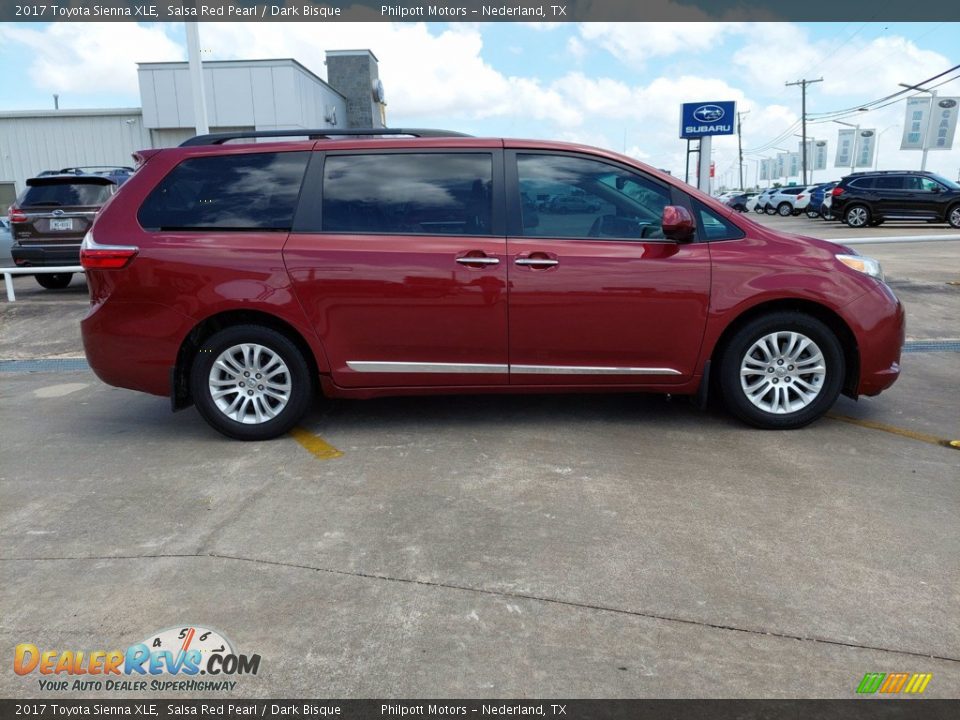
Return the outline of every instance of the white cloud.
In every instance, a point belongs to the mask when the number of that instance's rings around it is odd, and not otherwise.
[[[638,66],[652,58],[684,53],[694,53],[704,51],[716,45],[727,35],[740,32],[743,25],[735,23],[700,22],[658,23],[584,23],[579,26],[579,32],[584,41],[598,45],[627,65]]]
[[[144,25],[105,22],[101,23],[55,23],[36,29],[22,23],[0,26],[0,38],[4,43],[25,45],[24,58],[28,67],[28,75],[35,86],[49,91],[77,95],[100,92],[136,93],[138,88],[135,62],[183,60],[185,56],[183,49],[168,36],[163,25]]]

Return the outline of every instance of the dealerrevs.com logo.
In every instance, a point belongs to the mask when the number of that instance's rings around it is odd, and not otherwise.
[[[40,691],[188,691],[232,691],[238,683],[232,677],[258,674],[261,658],[259,654],[240,654],[235,651],[231,642],[215,630],[198,626],[184,626],[159,631],[126,649],[100,650],[42,649],[33,643],[21,643],[15,647],[13,672],[21,676],[36,676]]]

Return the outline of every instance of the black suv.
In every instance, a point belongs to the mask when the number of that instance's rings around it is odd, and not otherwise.
[[[849,174],[832,191],[832,215],[853,227],[877,226],[887,220],[921,220],[931,222],[948,222],[952,227],[960,228],[960,185],[933,173],[924,171],[876,171]]]
[[[79,255],[81,242],[100,208],[133,173],[133,169],[128,167],[96,167],[67,168],[42,172],[38,176],[27,180],[27,188],[8,211],[12,237],[11,255],[15,265],[23,267],[76,266],[80,264]],[[70,282],[72,273],[47,273],[34,276],[41,286],[48,289],[65,288]]]

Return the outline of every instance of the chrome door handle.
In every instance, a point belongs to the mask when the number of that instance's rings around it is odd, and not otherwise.
[[[457,264],[458,263],[469,265],[494,265],[499,264],[500,260],[498,258],[480,257],[461,257],[456,259]]]
[[[555,266],[559,264],[559,260],[549,259],[525,258],[518,258],[514,261],[516,265],[527,266]]]

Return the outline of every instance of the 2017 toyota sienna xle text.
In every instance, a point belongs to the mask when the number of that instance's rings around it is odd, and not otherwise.
[[[193,404],[214,428],[235,439],[265,439],[286,432],[300,419],[317,394],[343,398],[449,393],[603,391],[638,391],[705,396],[708,385],[715,385],[732,414],[759,428],[797,428],[822,416],[841,394],[878,395],[898,378],[905,314],[875,261],[830,242],[788,235],[765,228],[663,173],[616,153],[558,142],[474,138],[438,131],[376,131],[367,134],[306,131],[312,138],[237,144],[249,134],[196,137],[178,148],[142,152],[138,171],[104,207],[82,246],[92,305],[81,326],[86,354],[95,373],[109,384],[172,398],[175,410]]]

